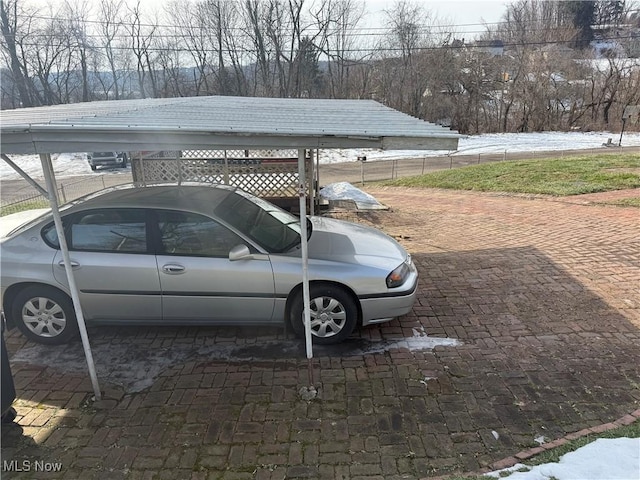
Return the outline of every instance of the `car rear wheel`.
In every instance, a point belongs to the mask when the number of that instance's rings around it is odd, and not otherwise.
[[[51,287],[45,286],[33,286],[25,289],[16,295],[13,303],[12,314],[15,324],[26,337],[39,343],[52,345],[66,343],[77,335],[78,331],[76,316],[71,299],[64,293]]]
[[[310,305],[312,341],[317,344],[331,344],[338,343],[346,339],[356,327],[358,315],[357,307],[351,295],[339,287],[328,285],[311,285],[310,290]],[[291,322],[294,332],[301,337],[305,335],[302,291],[300,290],[293,301],[291,308]]]

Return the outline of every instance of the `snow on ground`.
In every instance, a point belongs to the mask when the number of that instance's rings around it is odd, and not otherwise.
[[[528,133],[482,134],[460,139],[458,150],[454,152],[442,151],[384,151],[372,149],[355,149],[321,150],[320,155],[320,164],[356,161],[359,156],[366,156],[368,160],[387,160],[410,157],[439,156],[448,154],[457,155],[526,152],[562,150],[598,149],[607,150],[603,146],[610,138],[616,146],[620,138],[620,133],[602,132],[543,132],[541,133]],[[56,176],[60,178],[81,175],[90,175],[92,172],[87,162],[85,153],[52,154],[53,165]],[[31,176],[38,179],[42,176],[39,155],[10,155],[11,160]],[[631,132],[623,135],[622,146],[640,146],[640,132]],[[0,162],[0,178],[5,179],[21,178],[6,162]],[[130,172],[130,167],[126,169],[109,169],[99,170],[101,174],[120,175]]]
[[[603,145],[610,140],[616,147],[620,139],[620,133],[602,132],[541,132],[539,133],[504,133],[476,135],[460,139],[457,151],[451,152],[452,156],[497,153],[533,152],[569,150],[607,149]],[[411,157],[440,156],[450,153],[446,151],[385,151],[370,149],[333,150],[325,150],[320,152],[320,163],[332,163],[350,161],[356,161],[359,156],[366,156],[368,160],[388,160]],[[622,146],[640,146],[640,133],[636,132],[623,134]]]
[[[504,480],[634,480],[640,479],[640,438],[615,438],[613,439],[599,439],[561,457],[558,463],[552,463],[529,467],[519,464],[512,467],[485,475]],[[507,476],[503,476],[507,472],[514,472]]]

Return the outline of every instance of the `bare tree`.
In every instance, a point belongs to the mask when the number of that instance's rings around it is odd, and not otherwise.
[[[136,65],[138,84],[138,88],[141,98],[147,98],[147,76],[151,85],[151,97],[157,96],[157,89],[155,72],[152,63],[151,54],[150,50],[153,43],[154,37],[158,29],[157,24],[143,24],[140,4],[140,0],[134,6],[129,8],[130,13],[131,23],[127,25],[131,42],[131,48],[136,61]]]
[[[594,87],[591,91],[592,120],[601,121],[604,127],[610,128],[613,120],[618,125],[625,105],[630,104],[640,96],[637,92],[629,89],[634,84],[637,77],[634,73],[640,66],[640,61],[633,59],[620,59],[611,57],[606,59],[606,63],[601,62],[594,65],[594,74],[591,81]],[[612,115],[616,106],[618,110],[616,116]],[[620,97],[627,97],[626,101],[621,101]]]
[[[184,53],[190,55],[197,73],[192,77],[196,95],[213,93],[210,81],[213,70],[212,62],[216,56],[215,45],[211,43],[211,38],[207,30],[208,26],[207,16],[209,13],[205,2],[195,3],[173,1],[169,10],[169,18],[173,26],[174,35],[182,41]]]
[[[210,74],[216,83],[210,86],[212,93],[225,94],[245,94],[247,90],[242,53],[244,49],[238,34],[241,30],[237,3],[232,1],[218,0],[205,0],[197,7],[202,20],[202,33],[206,38],[213,58],[210,59]]]
[[[36,12],[19,6],[18,0],[0,0],[0,16],[3,39],[2,46],[3,51],[9,58],[8,64],[10,65],[13,83],[18,89],[20,106],[27,107],[36,105],[31,93],[35,90],[30,80],[28,69],[23,57],[22,53],[25,47],[24,42],[30,35],[30,29],[33,22],[33,17]]]
[[[120,43],[123,27],[122,14],[124,11],[124,0],[100,0],[99,9],[99,22],[100,32],[104,43],[103,47],[104,51],[112,78],[112,82],[107,87],[105,93],[108,99],[112,87],[114,94],[114,99],[120,99],[120,76],[118,71],[120,62],[126,58],[125,55],[127,51]]]
[[[276,96],[283,97],[289,96],[290,92],[290,69],[293,62],[293,57],[295,49],[294,42],[300,42],[301,29],[300,22],[300,13],[304,0],[288,0],[288,12],[286,3],[279,0],[268,0],[268,13],[266,25],[266,33],[271,45],[274,50],[273,61],[275,65],[275,69],[277,82],[276,89]]]
[[[64,85],[60,92],[63,104],[74,101],[86,102],[91,100],[91,92],[89,78],[89,57],[95,55],[96,51],[87,28],[89,17],[89,10],[88,1],[77,2],[66,1],[61,11],[61,19],[68,43],[67,47],[66,64],[58,69],[58,77],[64,77]]]
[[[540,129],[541,119],[552,109],[550,98],[554,98],[554,82],[551,74],[568,75],[563,70],[564,58],[569,49],[569,45],[576,35],[576,30],[572,25],[568,25],[558,2],[534,0],[520,0],[508,6],[501,24],[494,30],[488,30],[484,39],[499,38],[508,46],[508,52],[499,64],[501,70],[495,77],[497,84],[488,84],[489,88],[499,88],[501,92],[499,106],[499,123],[501,131]]]
[[[59,71],[69,66],[68,58],[70,42],[68,32],[65,28],[59,12],[54,12],[50,5],[34,29],[34,37],[37,41],[37,47],[25,51],[25,57],[28,67],[37,83],[34,93],[40,103],[46,105],[58,104],[62,101],[57,90],[53,88]]]
[[[415,116],[420,116],[422,108],[423,96],[428,86],[424,72],[428,67],[424,52],[435,46],[436,30],[433,25],[434,20],[430,12],[424,10],[420,4],[412,3],[407,0],[400,0],[394,4],[393,8],[385,12],[387,25],[390,32],[385,44],[381,45],[380,49],[385,53],[384,58],[377,63],[380,71],[380,98],[384,99],[386,104]]]
[[[266,33],[265,6],[258,0],[244,0],[243,9],[243,14],[245,26],[245,31],[251,43],[250,48],[253,50],[255,66],[255,72],[254,76],[256,84],[253,90],[256,93],[268,96],[272,96],[271,85],[271,73],[270,69],[271,53],[267,42]]]
[[[358,0],[325,0],[311,14],[318,32],[317,47],[327,62],[328,95],[335,98],[347,98],[353,96],[368,96],[367,87],[371,69],[367,62],[371,55],[364,46],[358,43],[356,30],[363,18],[364,12],[364,3]]]

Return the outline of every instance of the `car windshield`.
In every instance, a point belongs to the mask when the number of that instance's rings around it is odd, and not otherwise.
[[[300,223],[299,218],[266,201],[238,190],[233,194],[228,196],[213,210],[216,216],[230,225],[249,238],[265,248],[268,252],[281,253],[289,250],[300,242]]]

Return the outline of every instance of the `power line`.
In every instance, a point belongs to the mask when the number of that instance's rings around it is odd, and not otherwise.
[[[58,21],[62,22],[101,25],[103,25],[107,22],[100,20],[83,19],[60,17],[54,17],[34,14],[28,16],[18,15],[17,18],[27,19],[36,19],[48,21]],[[145,23],[142,22],[138,23],[118,21],[117,25],[132,27],[165,28],[170,29],[179,28],[202,29],[207,29],[207,26],[190,25],[159,24]],[[467,27],[484,27],[490,25],[499,25],[503,22],[480,22],[476,23],[452,24],[437,24],[431,25],[418,23],[412,24],[422,29],[439,28],[448,28],[453,29]],[[357,27],[350,30],[357,32],[360,31],[387,31],[392,30],[392,27]],[[226,27],[230,30],[243,30],[243,27]]]
[[[451,50],[480,49],[493,48],[489,45],[475,44],[462,44],[458,45],[424,46],[409,48],[413,52]],[[515,42],[507,42],[502,44],[504,49],[519,47],[555,45],[570,45],[575,42],[572,40],[543,40],[539,41]],[[341,49],[339,53],[377,53],[381,52],[394,53],[406,52],[407,48],[397,47],[385,47],[377,46],[370,48],[361,48]],[[187,46],[182,47],[178,46],[170,48],[164,47],[148,47],[141,49],[150,52],[172,52],[177,53],[193,51]],[[239,51],[246,54],[257,53],[257,49],[242,47],[239,49],[207,49],[207,51],[212,51],[224,53],[236,53]],[[640,39],[640,34],[632,34],[632,35],[609,37],[604,37],[600,39],[602,41]],[[135,49],[130,46],[112,46],[110,50],[119,51],[129,51]],[[22,43],[21,45],[27,47],[42,47],[42,44],[34,43]],[[298,51],[283,50],[279,50],[279,53],[288,54],[296,53]],[[99,49],[105,48],[103,46],[92,48]]]
[[[504,25],[504,22],[487,22],[483,23],[475,23],[432,25],[417,23],[413,25],[417,28],[416,33],[420,35],[430,35],[446,37],[456,36],[477,35],[490,32],[486,27]],[[330,36],[334,34],[344,37],[360,38],[371,37],[384,37],[393,36],[394,28],[388,27],[356,27],[346,31],[328,30]],[[181,25],[120,22],[112,25],[126,29],[143,28],[189,31],[207,31],[209,27],[201,25]],[[83,19],[37,15],[25,16],[17,15],[24,20],[34,19],[91,25],[104,26],[106,22],[98,20]],[[565,27],[549,29],[541,27],[522,29],[521,33],[534,36],[552,31],[561,32],[572,27]],[[153,33],[152,38],[161,39],[183,39],[186,35],[174,34],[163,31]],[[244,27],[225,27],[226,31],[241,33],[235,37],[240,39],[252,37]],[[320,29],[315,25],[310,24],[301,31],[307,35],[313,35],[321,33]],[[459,31],[455,29],[465,27],[481,27],[484,29]],[[86,38],[103,38],[103,35],[91,33],[84,35]],[[45,36],[47,35],[34,32],[30,36]],[[501,32],[492,32],[496,36]],[[146,37],[147,35],[142,34],[138,36]]]
[[[361,33],[357,29],[349,32],[330,31],[327,38],[337,35],[341,37],[393,37],[394,33],[392,29],[362,29]],[[479,34],[488,32],[483,30],[461,32],[442,30],[438,30],[441,26],[436,26],[434,31],[430,27],[424,26],[422,31],[418,31],[419,34],[426,35],[433,33],[437,36],[446,37],[451,37],[460,34],[464,35],[476,33]],[[543,33],[547,34],[552,32],[557,33],[566,33],[567,29],[560,28],[548,29],[540,28],[538,29],[523,29],[521,33],[532,36],[538,35]],[[137,36],[156,39],[180,39],[191,36],[183,34],[162,32],[163,33],[155,33],[151,36],[142,34]],[[241,34],[233,37],[237,39],[251,39],[252,35],[240,28],[233,29],[241,32]],[[85,38],[94,39],[100,39],[105,36],[96,33],[82,35]],[[31,37],[41,37],[48,38],[52,36],[50,34],[34,32],[29,35]],[[308,35],[320,34],[320,30],[316,30],[309,28],[302,31]],[[178,26],[166,27],[166,28],[175,29],[185,28]],[[381,33],[367,33],[368,30],[377,30]],[[196,27],[196,30],[204,30],[204,27]],[[133,24],[129,24],[126,26],[133,26]]]

